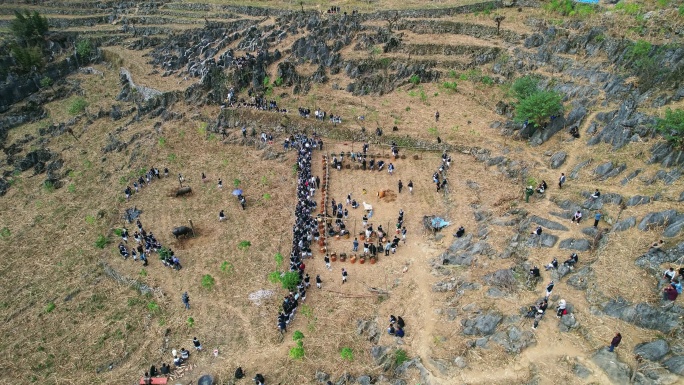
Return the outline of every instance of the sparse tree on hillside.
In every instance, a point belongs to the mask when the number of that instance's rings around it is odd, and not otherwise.
[[[44,35],[47,33],[49,28],[47,19],[36,11],[31,14],[28,10],[23,13],[15,10],[15,19],[11,21],[10,28],[18,44],[24,47],[35,46],[42,46],[44,39]]]
[[[497,35],[501,34],[500,33],[500,27],[501,23],[505,18],[505,16],[501,15],[496,15],[494,18],[494,22],[496,23],[497,27]]]
[[[554,91],[538,91],[521,100],[516,106],[516,113],[515,120],[519,122],[527,121],[537,127],[543,127],[551,116],[559,115],[563,113],[562,98],[560,94]]]
[[[397,12],[396,12],[392,15],[387,17],[386,20],[388,24],[388,31],[390,35],[392,33],[392,29],[400,19],[399,13]]]
[[[669,108],[666,111],[664,118],[658,118],[656,122],[656,128],[664,137],[671,144],[679,149],[684,149],[684,110],[678,109],[673,110]]]

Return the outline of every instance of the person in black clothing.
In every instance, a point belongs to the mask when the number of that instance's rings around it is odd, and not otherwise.
[[[458,230],[455,235],[456,235],[457,238],[459,238],[463,236],[465,232],[465,230],[463,226],[460,226]]]
[[[396,324],[397,322],[398,327],[403,329],[405,325],[405,323],[401,316],[399,316],[398,315]]]
[[[399,180],[398,183],[398,190],[400,194],[402,192],[403,184],[401,180]]]
[[[254,377],[254,380],[257,385],[263,385],[265,384],[265,380],[263,375],[259,373]]]
[[[538,267],[534,265],[532,269],[530,269],[530,274],[532,278],[539,278],[540,276],[540,272]]]
[[[153,364],[150,369],[149,374],[152,377],[154,377],[158,375],[158,372],[155,366]]]
[[[578,255],[575,253],[573,253],[569,258],[568,260],[564,261],[564,265],[569,267],[573,267],[578,261]]]
[[[163,363],[160,369],[160,374],[163,375],[168,375],[170,372],[170,366],[165,363]]]
[[[241,367],[238,367],[236,370],[234,375],[235,379],[241,379],[245,377],[245,375]]]

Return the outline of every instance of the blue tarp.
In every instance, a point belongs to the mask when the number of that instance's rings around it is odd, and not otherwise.
[[[595,4],[599,4],[599,0],[573,0],[576,2],[580,3]]]
[[[450,223],[441,218],[437,217],[433,217],[431,221],[431,224],[434,229],[439,230],[449,225]]]

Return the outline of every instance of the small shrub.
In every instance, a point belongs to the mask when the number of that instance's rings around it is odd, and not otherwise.
[[[194,327],[195,321],[193,317],[188,317],[187,320],[187,324],[190,328]]]
[[[53,81],[50,77],[44,76],[40,81],[40,83],[41,87],[45,88],[50,87],[53,85]]]
[[[161,310],[160,306],[154,301],[152,301],[148,303],[147,306],[148,311],[149,311],[154,314],[159,313]]]
[[[89,59],[92,53],[93,49],[92,45],[89,39],[84,39],[86,40],[80,40],[76,45],[76,51],[79,56],[83,58]]]
[[[75,193],[76,191],[75,184],[72,183],[68,185],[67,189],[69,193]]]
[[[211,290],[215,284],[215,280],[211,275],[207,274],[203,276],[201,282],[202,287],[203,287],[208,290]]]
[[[43,185],[44,190],[49,193],[51,193],[55,191],[55,187],[53,183],[49,181],[45,181]]]
[[[340,355],[343,360],[352,361],[353,361],[354,357],[353,356],[353,352],[351,348],[345,347],[341,349],[340,354]]]
[[[56,307],[55,303],[53,302],[49,302],[45,308],[45,313],[51,313]]]
[[[3,227],[0,231],[0,237],[3,238],[9,238],[11,235],[11,230],[7,227]]]
[[[421,80],[419,75],[415,74],[409,78],[409,82],[415,85],[417,85],[419,84]]]
[[[623,0],[621,0],[615,5],[615,9],[622,12],[626,13],[626,14],[635,16],[641,13],[642,8],[641,4],[635,3],[627,3]]]
[[[665,138],[669,142],[676,147],[680,148],[684,148],[684,110],[678,109],[673,110],[668,108],[665,113],[665,118],[658,118],[656,122],[656,128]]]
[[[648,56],[651,50],[652,46],[650,42],[640,39],[633,44],[629,49],[627,54],[630,59],[634,60],[638,60],[644,58]]]
[[[420,94],[420,100],[425,104],[427,104],[428,99],[427,95],[423,89],[421,87]]]
[[[313,315],[313,311],[311,307],[305,304],[304,303],[301,307],[301,314],[308,318],[309,318]]]
[[[679,16],[684,16],[684,5],[683,5],[679,7],[678,12]]]
[[[304,339],[304,335],[301,331],[297,330],[293,333],[293,337],[292,337],[294,341],[299,341],[303,339]]]
[[[450,70],[448,73],[448,75],[449,77],[454,79],[458,76],[456,71],[454,70]]]
[[[280,87],[283,83],[283,81],[282,77],[277,77],[274,81],[274,83],[273,83],[276,87]]]
[[[538,88],[539,78],[531,75],[527,75],[522,77],[515,80],[511,88],[514,95],[519,101],[524,99],[537,92],[538,92]]]
[[[276,253],[274,257],[275,260],[278,267],[280,267],[282,265],[283,261],[283,255],[280,253]]]
[[[86,216],[85,220],[87,224],[92,225],[94,225],[96,221],[95,217],[88,215],[90,216]]]
[[[283,288],[292,291],[294,291],[299,283],[300,283],[300,278],[298,272],[290,271],[282,275],[280,279]]]
[[[242,251],[245,251],[249,249],[250,246],[251,248],[251,242],[246,240],[242,240],[238,245],[238,249]]]
[[[166,257],[171,256],[169,248],[163,247],[158,251],[159,257],[161,259],[166,259]]]
[[[170,163],[174,163],[175,162],[177,158],[176,154],[172,153],[168,155],[168,160]]]
[[[269,282],[276,284],[281,282],[281,276],[280,272],[276,271],[269,273],[268,278]]]
[[[443,88],[451,92],[455,92],[457,91],[457,87],[458,85],[456,81],[453,81],[451,82],[446,81],[442,83],[442,88]]]
[[[76,115],[81,113],[84,111],[88,104],[84,98],[78,97],[71,102],[68,107],[68,113],[71,115]]]
[[[164,137],[160,137],[158,140],[158,143],[160,147],[164,147],[166,144],[166,139]]]
[[[301,340],[297,342],[297,346],[290,349],[289,353],[289,357],[292,359],[301,359],[304,357],[305,353],[302,342]]]
[[[393,359],[395,368],[396,367],[400,366],[400,365],[409,360],[409,358],[406,351],[402,349],[398,349],[394,352]]]
[[[481,82],[486,85],[488,85],[490,86],[494,84],[494,80],[490,77],[488,76],[484,76],[481,78]]]
[[[143,277],[147,277],[148,274],[146,269],[143,268],[139,273],[139,276],[145,278]]]
[[[411,108],[407,106],[405,109],[406,112],[408,112],[412,109]]]
[[[263,196],[263,198],[266,202],[267,201],[271,199],[271,195],[269,193],[265,193]]]
[[[238,178],[234,179],[233,184],[235,188],[238,188],[240,186],[241,182]]]
[[[223,273],[230,274],[233,272],[234,266],[230,263],[228,261],[224,261],[221,265],[220,268]]]
[[[100,249],[104,249],[109,242],[107,238],[103,235],[99,235],[96,241],[95,242],[95,247],[99,248]]]
[[[120,237],[123,233],[123,230],[118,228],[114,229],[114,231],[115,235]]]

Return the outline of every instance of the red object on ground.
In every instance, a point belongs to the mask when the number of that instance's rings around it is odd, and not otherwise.
[[[166,385],[168,381],[169,380],[165,377],[152,377],[151,380],[152,380],[151,383],[153,385]],[[140,381],[140,384],[143,385],[145,384],[144,380],[144,376]]]

